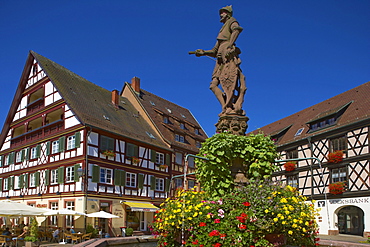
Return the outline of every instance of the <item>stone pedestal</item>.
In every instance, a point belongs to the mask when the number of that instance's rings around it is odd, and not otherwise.
[[[247,120],[248,122],[249,118],[245,116],[235,115],[225,115],[220,117],[217,123],[215,124],[217,133],[221,133],[226,131],[236,135],[245,135],[245,133],[248,127]]]

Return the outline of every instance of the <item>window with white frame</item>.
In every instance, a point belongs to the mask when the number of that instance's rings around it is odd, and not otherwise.
[[[341,151],[346,151],[347,149],[347,140],[346,136],[343,136],[339,137],[330,139],[330,152]]]
[[[54,154],[59,152],[59,140],[55,140],[57,141],[53,141],[52,144],[52,152],[50,153]]]
[[[75,135],[71,136],[70,135],[67,139],[67,150],[74,149],[75,147]]]
[[[331,169],[331,179],[333,183],[338,182],[342,182],[347,181],[347,167],[341,167],[339,168],[335,168]]]
[[[9,190],[9,183],[8,178],[4,179],[3,180],[4,184],[3,185],[3,189],[5,190]]]
[[[9,164],[9,157],[8,156],[10,155],[5,155],[7,156],[3,156],[4,164],[4,166],[8,166]]]
[[[156,164],[163,165],[164,163],[164,154],[162,153],[158,153],[157,151],[156,156]]]
[[[36,173],[31,173],[30,176],[30,187],[35,187],[36,185]]]
[[[74,217],[71,215],[67,215],[66,218],[66,227],[72,227],[74,222],[72,221],[74,221]],[[66,204],[66,209],[73,210],[75,210],[75,205],[74,201],[67,201]]]
[[[103,183],[112,184],[112,175],[113,171],[112,169],[104,168],[100,168],[100,183]]]
[[[69,166],[71,167],[67,167],[66,170],[66,182],[74,182],[74,166]]]
[[[137,177],[135,173],[131,173],[127,172],[126,175],[126,186],[129,187],[136,187],[136,179]]]
[[[58,182],[58,169],[54,169],[56,170],[51,170],[50,175],[51,173],[50,182],[52,184],[57,184]]]
[[[54,225],[57,226],[58,224],[58,216],[54,215],[56,216],[50,216],[50,225]],[[51,202],[50,205],[50,209],[54,210],[58,210],[58,202]]]
[[[18,163],[22,161],[22,151],[20,151],[16,153],[16,163]]]
[[[298,188],[299,188],[298,177],[298,175],[290,175],[292,176],[288,176],[287,179],[287,184],[291,186],[291,187]]]
[[[33,147],[32,149],[31,147],[31,154],[30,159],[34,159],[37,158],[37,147]]]
[[[162,178],[156,178],[155,183],[155,190],[160,191],[164,191],[164,179]]]

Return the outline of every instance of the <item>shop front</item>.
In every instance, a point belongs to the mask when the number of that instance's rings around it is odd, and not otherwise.
[[[159,208],[155,206],[151,203],[150,202],[128,201],[122,201],[121,203],[125,210],[126,220],[126,222],[125,226],[129,228],[131,228],[135,231],[140,231],[145,232],[149,231],[148,225],[153,221],[153,218],[154,214]]]

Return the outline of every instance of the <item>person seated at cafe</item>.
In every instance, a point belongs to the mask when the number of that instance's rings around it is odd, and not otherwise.
[[[76,232],[75,231],[73,225],[70,229],[70,233],[72,234]]]
[[[28,229],[29,229],[27,225],[23,228],[23,232],[18,236],[11,239],[14,240],[24,240],[25,237],[28,236],[29,232]]]
[[[52,237],[53,235],[53,241],[56,240],[54,241],[59,242],[59,236],[61,228],[59,227],[53,232]]]
[[[9,227],[5,227],[7,228],[2,232],[2,235],[11,236],[12,234],[9,229]],[[6,240],[10,240],[10,238],[6,238]]]

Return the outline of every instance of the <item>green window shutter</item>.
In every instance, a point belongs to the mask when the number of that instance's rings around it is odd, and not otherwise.
[[[29,160],[30,150],[30,148],[26,148],[25,151],[25,160]]]
[[[49,140],[46,144],[46,154],[47,156],[50,155],[50,146],[51,144]]]
[[[12,152],[8,155],[9,160],[7,161],[9,161],[8,164],[14,164],[15,158],[15,154],[16,153]]]
[[[151,190],[155,190],[155,185],[156,179],[154,175],[152,175],[150,179],[150,188]]]
[[[100,150],[102,151],[109,150],[114,151],[114,139],[106,136],[101,135],[100,138]]]
[[[154,162],[155,164],[156,160],[156,151],[155,150],[151,150],[151,162]]]
[[[166,154],[166,157],[165,164],[168,165],[169,168],[171,165],[171,155],[170,154]]]
[[[115,151],[114,146],[114,141],[116,141],[112,138],[108,138],[108,150],[110,150]]]
[[[121,186],[126,186],[126,171],[121,171]]]
[[[50,170],[45,170],[45,184],[46,186],[50,185]]]
[[[23,150],[25,149],[21,150],[21,162],[23,162],[25,157],[25,150]]]
[[[58,184],[63,184],[64,182],[64,172],[65,168],[63,167],[58,167]]]
[[[39,158],[41,153],[41,145],[37,145],[36,148],[36,158]]]
[[[8,178],[8,182],[9,190],[13,190],[14,186],[14,176]]]
[[[144,174],[138,174],[138,187],[139,189],[143,189],[144,181]]]
[[[100,181],[100,167],[96,165],[93,165],[92,170],[92,182],[97,183]]]
[[[36,187],[40,185],[40,172],[36,172],[35,175],[35,185]]]
[[[18,182],[18,186],[19,188],[23,188],[24,182],[24,175],[23,174],[19,176]]]
[[[137,145],[134,145],[134,155],[135,157],[139,157],[139,149]]]
[[[65,149],[65,136],[63,136],[59,138],[59,142],[58,146],[59,144],[58,148],[58,152],[63,152]]]
[[[134,155],[134,145],[130,143],[126,143],[126,156],[129,157],[133,157]]]
[[[3,189],[3,180],[4,179],[0,178],[0,191],[4,190]]]
[[[81,133],[80,132],[76,132],[75,135],[75,148],[79,148],[80,147],[81,137]]]
[[[79,181],[78,169],[82,166],[79,164],[75,164],[74,167],[74,181],[77,182]]]
[[[166,178],[165,181],[165,191],[168,192],[169,192],[170,188],[170,186],[171,180]]]
[[[114,185],[119,186],[122,184],[122,183],[121,178],[122,180],[121,172],[123,171],[119,170],[114,170]]]
[[[4,156],[2,154],[0,157],[0,167],[4,166],[3,165],[3,160]]]
[[[28,182],[29,180],[29,174],[24,174],[24,181],[23,188],[28,188],[29,184]]]

